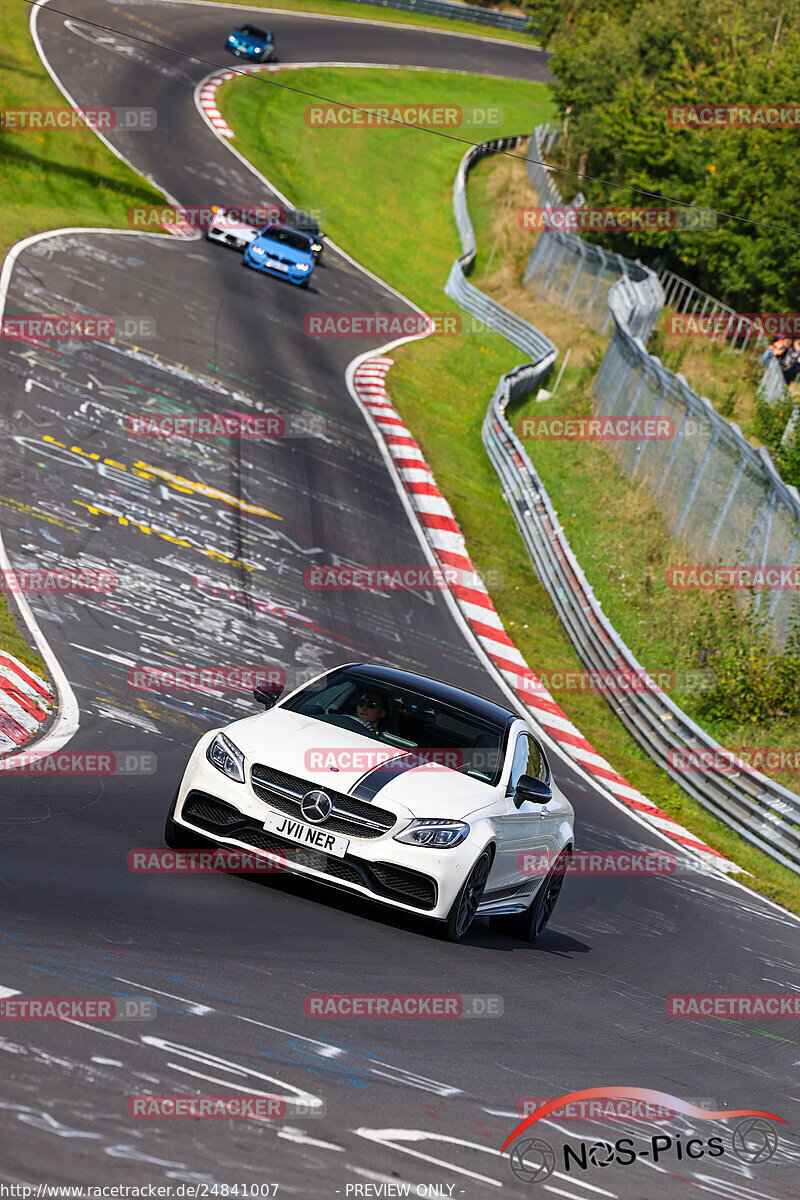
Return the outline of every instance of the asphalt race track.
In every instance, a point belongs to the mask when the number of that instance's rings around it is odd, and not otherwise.
[[[460,946],[440,942],[425,925],[297,879],[136,873],[126,867],[131,849],[161,846],[165,812],[197,735],[253,708],[247,696],[143,691],[130,683],[137,666],[264,667],[285,670],[290,683],[336,663],[368,658],[431,674],[497,699],[503,698],[440,592],[343,593],[307,590],[303,572],[312,562],[425,564],[425,556],[373,438],[343,381],[347,362],[371,343],[304,338],[302,317],[310,311],[385,311],[397,298],[333,251],[308,293],[243,270],[239,256],[200,240],[67,232],[35,243],[16,259],[6,316],[72,310],[153,323],[153,337],[40,346],[0,342],[0,422],[7,451],[0,463],[0,523],[12,566],[111,568],[119,581],[113,593],[31,596],[36,616],[74,690],[81,718],[68,749],[115,755],[113,776],[4,777],[0,861],[4,951],[0,987],[31,995],[127,994],[158,1001],[155,1019],[139,1022],[4,1022],[0,1030],[0,1183],[203,1185],[278,1186],[278,1196],[393,1195],[354,1187],[425,1185],[413,1194],[463,1197],[553,1195],[584,1198],[789,1197],[798,1193],[798,1025],[790,1020],[676,1020],[665,1015],[671,993],[786,993],[800,989],[798,921],[725,879],[702,875],[568,879],[550,928],[534,947],[478,923]],[[57,77],[81,105],[152,105],[160,116],[155,133],[109,135],[122,154],[184,204],[262,198],[263,188],[206,126],[193,103],[193,86],[227,58],[219,48],[232,13],[206,5],[61,0],[38,17],[43,48]],[[529,1183],[517,1181],[498,1151],[518,1121],[518,1102],[600,1085],[628,1085],[711,1102],[708,1107],[762,1109],[784,1118],[777,1155],[751,1167],[733,1156],[640,1160]],[[540,79],[548,76],[541,51],[383,24],[286,15],[270,16],[282,62],[335,61],[420,65]],[[502,996],[503,1016],[483,1019],[326,1021],[305,1016],[305,996],[324,992],[489,994]],[[174,412],[278,410],[307,431],[276,440],[165,444],[128,435],[126,417],[166,405]],[[143,1120],[127,1116],[131,1094],[272,1092],[302,1103],[296,1119],[260,1121]],[[621,849],[666,845],[556,759],[555,773],[576,809],[579,848]],[[729,1133],[732,1125],[675,1118],[659,1126],[631,1120],[542,1123],[535,1131],[554,1144],[631,1136],[644,1152],[653,1132]],[[158,49],[80,25],[80,17],[161,43]]]

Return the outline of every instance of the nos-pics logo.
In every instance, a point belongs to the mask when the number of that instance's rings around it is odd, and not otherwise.
[[[630,1166],[640,1158],[658,1164],[667,1159],[696,1160],[732,1154],[739,1161],[751,1166],[768,1161],[777,1151],[778,1139],[773,1121],[784,1123],[784,1119],[768,1112],[748,1109],[711,1111],[674,1096],[651,1089],[618,1087],[598,1087],[565,1094],[540,1106],[517,1126],[503,1145],[502,1152],[511,1147],[509,1165],[516,1178],[530,1184],[544,1182],[560,1168],[569,1177],[590,1169],[612,1166]],[[740,1119],[730,1133],[730,1145],[720,1136],[686,1138],[680,1133],[661,1132],[650,1136],[640,1150],[632,1137],[622,1137],[613,1142],[604,1140],[563,1143],[559,1151],[538,1135],[523,1136],[537,1121],[568,1104],[591,1099],[609,1099],[614,1098],[642,1101],[685,1116],[706,1121]]]

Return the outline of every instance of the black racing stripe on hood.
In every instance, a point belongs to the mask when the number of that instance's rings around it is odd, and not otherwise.
[[[355,798],[364,801],[372,801],[380,790],[397,777],[424,764],[426,759],[417,752],[410,752],[394,758],[374,768],[360,779],[351,789],[349,794]]]

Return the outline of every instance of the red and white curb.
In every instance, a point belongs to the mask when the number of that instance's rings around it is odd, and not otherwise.
[[[49,715],[54,703],[54,697],[47,683],[13,656],[0,650],[0,753],[19,747],[32,739]]]
[[[420,447],[392,405],[385,386],[385,377],[394,360],[385,356],[366,360],[356,368],[353,381],[358,396],[376,423],[433,552],[442,568],[459,568],[470,584],[449,583],[450,589],[471,630],[512,691],[565,753],[642,819],[711,867],[724,872],[738,872],[742,869],[702,841],[651,802],[608,763],[574,725],[531,670],[505,630],[486,588],[469,559],[463,535],[425,460]]]
[[[161,228],[172,235],[180,238],[191,239],[195,238],[199,236],[196,229],[188,222],[180,218],[175,222],[170,222],[165,219],[160,222]]]
[[[203,81],[199,89],[198,96],[199,105],[213,127],[221,136],[232,139],[235,135],[221,114],[216,103],[216,91],[219,86],[226,81],[240,77],[244,74],[252,73],[268,68],[270,64],[254,64],[243,66],[234,70],[227,70],[212,75]]]

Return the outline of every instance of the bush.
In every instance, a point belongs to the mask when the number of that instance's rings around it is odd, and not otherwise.
[[[769,450],[777,469],[786,483],[800,486],[800,407],[793,397],[789,395],[770,403],[761,397],[757,399],[754,427],[756,434]],[[789,420],[793,420],[793,430],[786,443],[783,439]]]
[[[713,670],[714,683],[702,696],[699,707],[700,716],[709,720],[732,719],[738,722],[761,722],[800,715],[800,607],[796,610],[786,645],[782,650],[776,649],[771,641],[766,613],[767,601],[766,596],[759,611],[755,594],[743,611],[729,592],[721,592],[708,599],[696,632],[696,649],[698,665]]]

